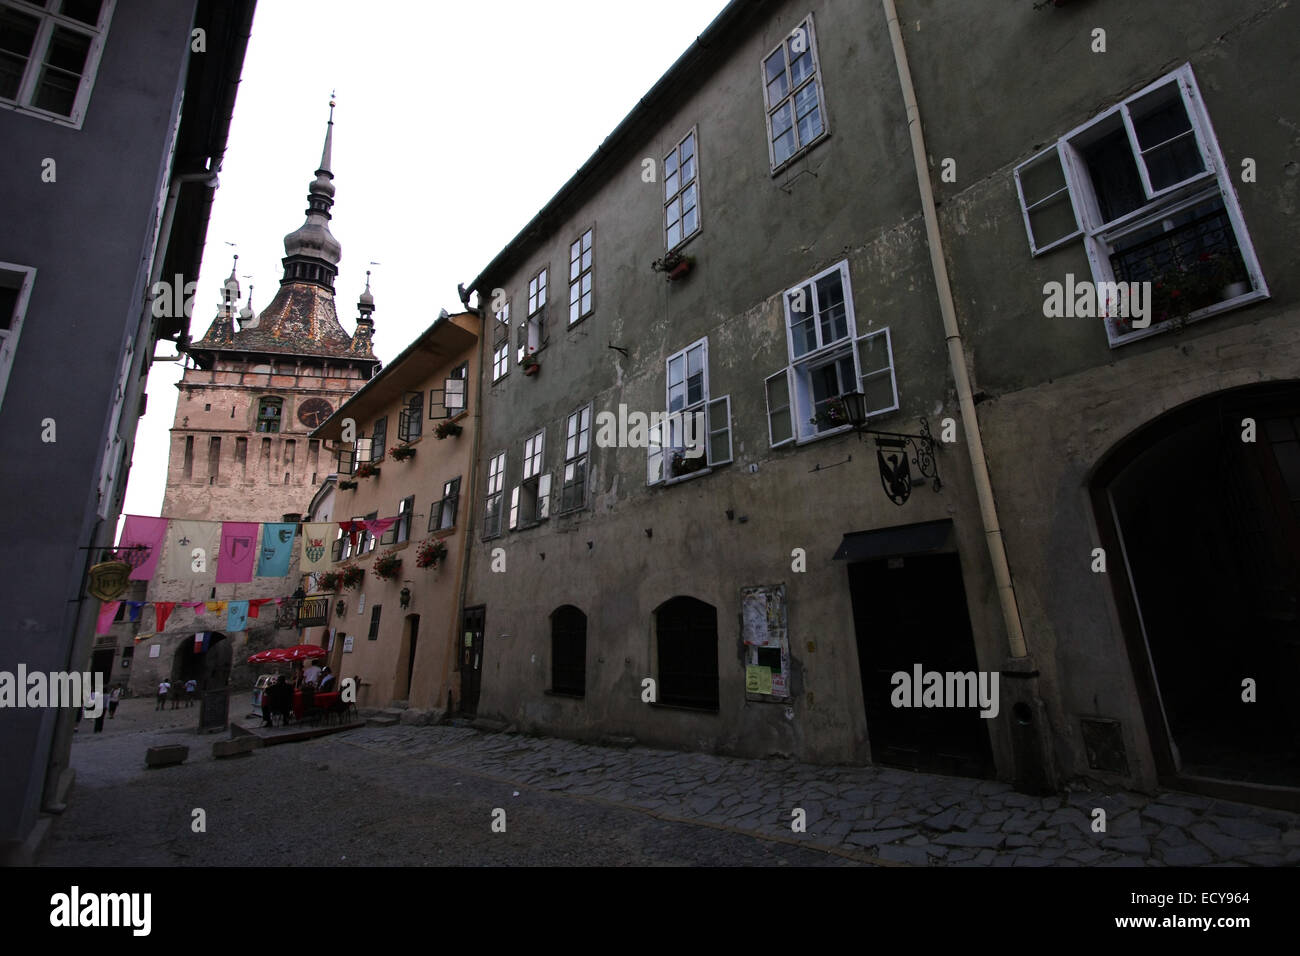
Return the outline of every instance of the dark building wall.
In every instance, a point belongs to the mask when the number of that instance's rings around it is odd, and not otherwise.
[[[95,600],[83,596],[84,547],[96,533],[97,485],[121,359],[126,342],[150,334],[140,326],[156,223],[187,59],[194,4],[150,0],[116,4],[82,129],[77,130],[9,110],[0,110],[0,139],[9,145],[0,158],[4,216],[10,227],[0,235],[0,260],[35,267],[37,272],[0,414],[0,479],[4,519],[11,527],[31,529],[7,564],[0,595],[7,610],[0,627],[0,670],[14,671],[20,661],[33,671],[80,669],[88,665]],[[14,839],[30,829],[38,808],[56,717],[53,710],[19,710],[6,713],[0,786],[0,841]],[[138,344],[121,417],[128,461],[149,349]],[[57,181],[41,182],[42,159],[57,162]],[[58,441],[42,442],[42,420],[54,419]],[[112,502],[109,517],[116,518],[118,502]]]

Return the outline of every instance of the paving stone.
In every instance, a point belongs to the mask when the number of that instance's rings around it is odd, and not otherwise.
[[[1243,857],[1242,861],[1250,864],[1262,866],[1277,866],[1282,865],[1285,861],[1285,855],[1281,853],[1257,853]]]
[[[945,831],[952,828],[956,819],[958,811],[954,809],[948,809],[941,813],[924,820],[926,826],[932,829]]]
[[[1298,847],[1287,851],[1285,859],[1287,864],[1300,863],[1300,847]]]
[[[881,819],[874,824],[874,829],[906,828],[909,821],[899,816],[890,816]]]
[[[1206,813],[1215,817],[1223,817],[1240,818],[1250,816],[1254,808],[1248,806],[1227,801],[1215,801]]]
[[[969,829],[976,821],[978,817],[976,813],[972,811],[964,811],[956,815],[954,826],[959,829]]]
[[[1138,812],[1131,810],[1111,817],[1108,821],[1107,831],[1113,835],[1123,835],[1140,833],[1142,829],[1142,820]]]
[[[1105,851],[1094,847],[1085,849],[1072,851],[1065,854],[1069,858],[1084,863],[1091,863],[1105,856]]]
[[[909,846],[924,846],[928,845],[930,841],[928,837],[919,834],[902,841],[903,843]]]
[[[960,849],[951,851],[946,858],[946,862],[951,863],[959,863],[965,860],[974,859],[975,853],[970,850]]]
[[[983,826],[999,827],[1010,818],[1012,814],[1008,811],[1004,810],[985,812],[978,817],[978,823]]]
[[[1007,839],[999,833],[953,832],[939,835],[934,841],[938,843],[953,846],[976,847],[1001,847]]]
[[[1011,815],[1004,823],[1000,829],[1004,832],[1010,834],[1025,834],[1032,833],[1046,817],[1045,813],[1041,811],[1017,812]]]
[[[1070,807],[1057,810],[1047,820],[1047,826],[1066,827],[1073,826],[1086,836],[1091,834],[1090,819],[1076,808]]]
[[[976,793],[987,795],[1002,793],[1011,789],[1007,784],[996,781],[986,781],[979,784],[975,789]]]
[[[993,849],[986,849],[979,852],[973,862],[978,865],[985,866],[991,865],[998,855]]]
[[[1033,847],[1038,846],[1040,842],[1032,837],[1020,834],[1013,834],[1006,837],[1006,847]]]
[[[1198,823],[1189,828],[1193,836],[1218,856],[1222,858],[1231,859],[1251,852],[1251,847],[1242,840],[1222,833],[1208,823]]]
[[[1013,791],[1003,795],[1003,803],[1007,806],[1018,808],[1032,808],[1037,809],[1041,807],[1041,802],[1039,798],[1019,793]]]
[[[1281,841],[1284,846],[1300,846],[1300,828],[1294,828],[1286,831],[1282,836]]]
[[[993,862],[992,867],[1011,867],[1015,865],[1017,858],[1008,856],[998,856]]]
[[[881,859],[921,866],[927,865],[930,860],[924,848],[909,846],[885,845],[878,848],[875,854]]]
[[[1150,854],[1150,845],[1148,840],[1141,836],[1118,836],[1105,838],[1101,842],[1103,847],[1127,853],[1138,853],[1145,856]]]
[[[915,829],[903,829],[899,829],[872,831],[860,831],[852,833],[845,842],[862,846],[873,846],[890,843],[903,838],[912,836],[916,834]]]
[[[1109,867],[1142,867],[1146,866],[1146,861],[1144,858],[1135,856],[1123,856],[1113,860],[1101,861],[1094,865]]]
[[[713,809],[719,802],[717,796],[698,796],[692,798],[688,801],[688,805],[692,813],[696,815],[704,815]]]
[[[1052,866],[1053,860],[1040,856],[1021,855],[1013,858],[1013,866],[1018,867],[1041,867]]]
[[[952,851],[948,848],[931,844],[926,848],[929,855],[937,860],[942,860],[948,856]]]
[[[188,746],[182,745],[165,745],[163,746],[149,747],[146,752],[146,765],[151,768],[162,767],[181,764],[186,760],[189,750]]]
[[[1274,843],[1280,841],[1282,831],[1278,828],[1266,825],[1247,818],[1226,818],[1213,821],[1221,831],[1231,836],[1250,841],[1268,841]]]
[[[1160,823],[1183,827],[1187,826],[1196,820],[1196,815],[1185,808],[1177,806],[1169,806],[1162,804],[1150,804],[1142,810],[1142,816]]]
[[[961,802],[965,799],[965,795],[960,793],[948,793],[942,794],[935,798],[936,804],[945,809]]]

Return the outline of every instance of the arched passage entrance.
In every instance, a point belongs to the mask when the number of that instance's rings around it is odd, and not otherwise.
[[[192,638],[183,639],[174,652],[170,678],[173,683],[182,685],[189,679],[197,680],[200,705],[200,729],[224,726],[228,716],[228,691],[232,662],[232,645],[223,632],[210,632],[203,650],[198,650],[198,643]]]
[[[1091,489],[1149,734],[1161,774],[1188,788],[1231,794],[1262,802],[1295,804],[1300,797],[1300,615],[1300,384],[1289,383],[1233,390],[1199,400],[1162,417],[1124,441],[1099,468]],[[1265,788],[1296,788],[1280,793]]]

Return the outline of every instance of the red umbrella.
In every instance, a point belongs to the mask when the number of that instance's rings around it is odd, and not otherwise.
[[[300,644],[285,650],[285,657],[282,659],[292,661],[325,657],[327,653],[326,649],[317,645],[305,644]]]
[[[272,648],[256,653],[248,658],[248,663],[274,663],[283,662],[295,659],[289,656],[290,649],[284,648]]]

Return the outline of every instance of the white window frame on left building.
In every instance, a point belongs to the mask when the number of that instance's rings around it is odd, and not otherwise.
[[[7,14],[34,19],[37,23],[30,48],[23,53],[7,51],[7,58],[23,58],[23,62],[17,88],[12,96],[0,96],[0,106],[67,126],[80,129],[83,124],[116,0],[103,0],[95,25],[58,12],[62,0],[3,0],[0,4],[0,16]],[[37,104],[37,98],[50,71],[77,77],[77,86],[70,112],[66,114]],[[48,60],[56,52],[58,40],[71,34],[87,39],[88,47],[78,75]]]
[[[14,359],[36,273],[36,268],[0,261],[0,287],[17,291],[12,314],[0,329],[0,407],[2,407],[8,378]]]

